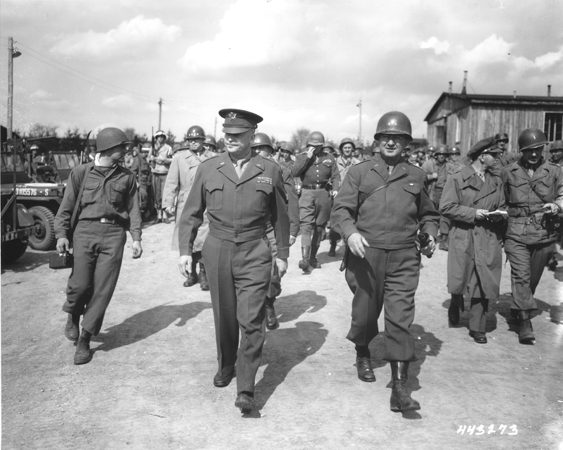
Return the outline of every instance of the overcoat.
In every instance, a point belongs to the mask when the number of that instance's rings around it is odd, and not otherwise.
[[[451,176],[448,180],[444,189],[440,204],[440,212],[451,221],[451,226],[447,267],[448,291],[452,294],[469,294],[479,298],[481,296],[477,289],[472,294],[470,284],[472,273],[476,271],[485,298],[490,299],[498,298],[502,265],[502,222],[495,222],[488,220],[476,220],[476,209],[483,209],[489,211],[506,210],[504,192],[502,180],[498,177],[487,172],[485,176],[485,183],[480,179],[472,166],[467,166],[460,172]]]

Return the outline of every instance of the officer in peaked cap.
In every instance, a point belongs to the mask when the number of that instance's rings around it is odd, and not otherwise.
[[[254,408],[255,377],[260,364],[265,335],[265,301],[269,289],[272,264],[276,264],[281,278],[286,271],[289,252],[289,220],[281,168],[275,161],[255,153],[251,147],[257,126],[264,119],[255,113],[238,109],[223,109],[218,113],[224,120],[223,125],[225,152],[200,164],[185,207],[180,218],[179,233],[180,255],[179,264],[181,273],[186,277],[191,266],[194,241],[206,213],[209,220],[209,234],[201,251],[208,278],[214,315],[217,346],[218,371],[213,380],[215,387],[226,387],[235,375],[235,362],[238,394],[234,405],[247,413]],[[278,255],[274,263],[265,231],[269,222],[274,229]],[[239,329],[241,337],[238,360]]]

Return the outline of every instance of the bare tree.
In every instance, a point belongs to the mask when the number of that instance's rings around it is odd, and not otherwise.
[[[301,127],[301,128],[297,129],[297,131],[293,133],[290,141],[295,147],[297,152],[299,152],[299,150],[302,146],[306,144],[307,137],[309,136],[311,132],[309,129]]]
[[[167,133],[167,142],[171,145],[173,145],[175,143],[176,139],[176,137],[171,130],[168,130]]]
[[[38,123],[35,123],[30,126],[28,137],[32,137],[36,138],[38,137],[57,136],[56,128],[57,130],[58,126],[56,125],[46,125]]]

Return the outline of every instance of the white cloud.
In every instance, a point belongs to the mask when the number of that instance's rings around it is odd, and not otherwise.
[[[448,41],[439,41],[435,36],[431,36],[427,41],[421,42],[419,44],[421,49],[430,49],[434,50],[435,54],[439,55],[445,53],[449,52],[450,45]]]
[[[55,45],[52,51],[67,56],[93,56],[105,59],[126,54],[134,54],[140,51],[148,51],[156,45],[172,43],[181,35],[180,27],[174,25],[166,26],[159,18],[145,19],[142,14],[132,19],[123,22],[113,29],[106,32],[97,32],[92,30],[74,34],[65,38]]]
[[[31,94],[30,93],[30,98],[34,100],[39,100],[37,101],[49,99],[53,97],[53,94],[49,93],[44,90],[39,89]]]
[[[101,103],[106,107],[115,109],[130,108],[134,106],[134,102],[131,98],[123,95],[119,95],[117,96],[104,98]]]

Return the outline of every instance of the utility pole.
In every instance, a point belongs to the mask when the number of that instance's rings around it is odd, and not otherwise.
[[[12,139],[13,119],[13,59],[18,57],[22,54],[16,48],[14,51],[13,42],[13,38],[9,36],[8,41],[8,87],[7,110],[7,139]]]
[[[217,122],[217,117],[215,117],[214,130],[214,135],[213,135],[216,140],[216,136]]]
[[[161,126],[162,110],[162,98],[160,98],[158,103],[159,107],[159,115],[158,126],[158,130],[162,130]]]
[[[359,107],[360,112],[359,115],[359,131],[358,138],[359,142],[363,144],[362,135],[362,100],[360,97],[359,103],[355,106]]]

